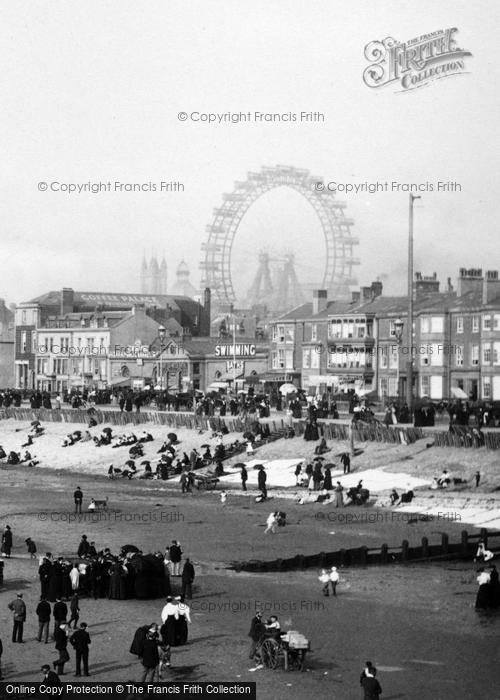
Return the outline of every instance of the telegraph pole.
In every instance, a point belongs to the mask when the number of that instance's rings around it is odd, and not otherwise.
[[[410,193],[409,198],[409,227],[408,250],[408,312],[407,335],[408,356],[407,367],[407,403],[411,421],[413,418],[413,209],[414,201],[421,198]]]

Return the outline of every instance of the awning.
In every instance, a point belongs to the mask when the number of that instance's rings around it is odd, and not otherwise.
[[[222,381],[213,381],[207,388],[208,391],[213,390],[219,389],[223,389],[228,387],[228,382]]]
[[[234,376],[232,372],[225,372],[227,373],[221,375],[220,380],[221,381],[226,383],[230,381],[233,381],[233,379],[239,379],[243,377],[243,373],[236,373]]]
[[[468,396],[465,391],[464,391],[459,387],[451,387],[451,394],[453,398],[462,399],[466,400],[467,398],[468,400]]]
[[[261,376],[256,374],[257,375],[249,375],[245,377],[245,382],[248,384],[256,384],[264,381]]]
[[[111,380],[111,385],[114,386],[130,386],[132,379],[131,377],[125,378],[121,377],[117,377]]]
[[[303,378],[303,383],[307,382],[311,385],[318,386],[323,384],[329,386],[335,385],[339,383],[339,377],[330,375],[311,375],[307,377],[305,375]]]
[[[282,384],[282,383],[291,382],[293,378],[301,375],[301,372],[295,371],[289,371],[289,372],[278,374],[274,374],[269,372],[265,373],[260,376],[260,380],[266,382],[276,382]]]

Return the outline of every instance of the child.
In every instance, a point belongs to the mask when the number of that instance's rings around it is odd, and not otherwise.
[[[222,491],[220,494],[220,499],[221,505],[226,505],[227,495],[226,491]]]
[[[28,554],[30,555],[30,559],[36,559],[36,554],[37,550],[35,542],[29,537],[25,540],[27,547]]]
[[[163,681],[163,670],[170,667],[171,650],[169,645],[162,643],[161,642],[158,646],[159,659],[158,670],[158,681]]]

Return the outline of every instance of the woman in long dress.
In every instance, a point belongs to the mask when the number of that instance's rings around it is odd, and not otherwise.
[[[476,602],[475,605],[476,609],[484,609],[489,607],[490,603],[490,574],[483,569],[479,569],[479,574],[477,580],[479,587],[476,598]]]
[[[191,622],[190,613],[190,609],[188,605],[184,603],[184,597],[180,596],[178,599],[178,611],[179,615],[178,619],[175,623],[175,636],[176,646],[182,646],[187,644],[188,636],[188,626]]]
[[[335,508],[344,507],[343,494],[343,490],[344,490],[340,482],[338,480],[337,483],[334,492],[335,490]]]

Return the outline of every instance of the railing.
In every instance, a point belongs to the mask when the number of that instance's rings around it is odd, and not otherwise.
[[[460,559],[468,559],[476,555],[478,540],[484,541],[486,547],[493,551],[500,551],[500,539],[496,540],[498,544],[488,547],[488,539],[500,538],[500,532],[489,533],[484,527],[478,534],[469,534],[466,530],[462,531],[460,543],[449,543],[449,537],[446,533],[442,533],[440,543],[430,544],[427,537],[422,537],[420,546],[410,547],[408,540],[403,540],[400,546],[390,547],[385,543],[378,548],[370,548],[363,546],[357,548],[343,549],[332,552],[322,552],[312,555],[297,555],[292,558],[263,561],[253,560],[245,562],[234,562],[232,568],[238,571],[262,572],[300,570],[311,568],[321,569],[333,566],[342,567],[356,566],[383,565],[395,563],[414,563],[426,561],[434,561]]]

